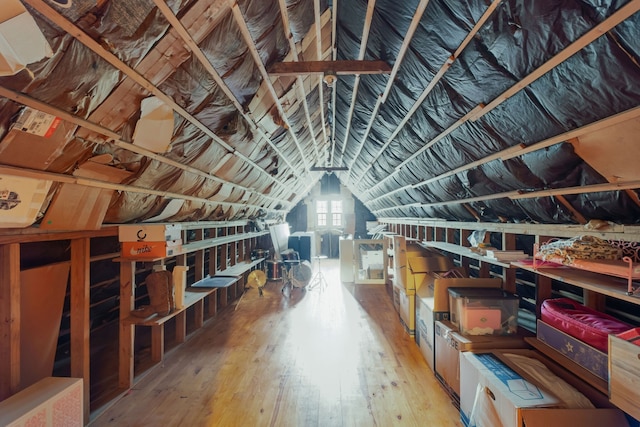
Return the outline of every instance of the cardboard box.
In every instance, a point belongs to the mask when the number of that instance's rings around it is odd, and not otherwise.
[[[606,400],[601,398],[595,399],[599,394],[587,385],[578,381],[560,367],[532,350],[508,350],[479,353],[463,352],[460,359],[460,413],[463,426],[486,426],[501,425],[505,427],[529,427],[570,426],[593,427],[612,426],[621,427],[629,425],[622,411],[616,408],[612,408]],[[535,358],[541,361],[554,373],[569,383],[592,400],[596,408],[592,409],[562,409],[560,401],[553,395],[523,373],[508,363],[504,353],[515,353]]]
[[[400,312],[400,290],[398,287],[394,286],[392,287],[393,291],[393,300],[394,308],[399,315]]]
[[[432,370],[435,370],[435,321],[440,320],[447,320],[449,316],[449,312],[438,312],[434,311],[434,297],[424,296],[426,288],[422,288],[416,292],[415,340],[423,356]]]
[[[28,227],[35,222],[53,182],[9,175],[0,175],[0,228]]]
[[[171,241],[180,240],[182,228],[181,224],[135,224],[133,225],[123,225],[119,226],[119,241],[123,242],[152,241],[150,242]]]
[[[627,333],[617,335],[609,335],[609,397],[611,402],[634,417],[640,420],[640,407],[638,403],[640,400],[640,392],[638,385],[640,382],[640,350],[634,337],[637,331],[632,330]]]
[[[476,287],[501,288],[502,284],[502,279],[498,278],[436,278],[433,283],[432,295],[434,298],[434,311],[450,312],[449,301],[449,296],[448,289],[451,287]]]
[[[537,320],[537,339],[543,342],[591,372],[600,378],[608,381],[608,355],[593,347],[551,326],[540,320]]]
[[[406,332],[412,337],[415,333],[415,293],[407,294],[404,290],[400,289],[399,291],[400,309],[400,319],[403,326]]]
[[[129,242],[121,242],[122,248],[122,255],[124,258],[135,259],[149,259],[160,258],[177,255],[182,251],[182,240],[174,240],[172,241],[163,241],[155,242],[151,241]]]
[[[29,64],[39,61],[46,57],[51,57],[53,53],[51,48],[34,19],[19,0],[3,0],[0,15],[0,76],[14,75],[23,69]]]
[[[494,349],[526,348],[527,344],[518,336],[468,336],[462,335],[452,323],[448,321],[443,320],[435,322],[435,375],[455,401],[459,401],[460,391],[460,353],[468,351]]]
[[[408,274],[410,274],[408,260],[415,257],[425,257],[429,255],[429,252],[424,248],[415,243],[407,242],[405,236],[393,235],[394,263],[394,286],[407,290],[416,289],[409,284]]]
[[[73,138],[77,125],[64,121],[57,117],[25,106],[21,111],[16,120],[12,125],[0,144],[0,162],[9,165],[40,170],[45,170],[59,157],[63,154],[65,145]]]
[[[0,402],[0,425],[10,427],[37,426],[83,426],[83,380],[79,378],[57,377],[47,377]]]

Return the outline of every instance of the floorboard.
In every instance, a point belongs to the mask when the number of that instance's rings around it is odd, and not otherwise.
[[[168,353],[161,365],[154,368],[131,389],[92,420],[91,426],[315,426],[319,427],[348,426],[460,426],[459,414],[432,374],[412,338],[404,332],[384,285],[341,284],[337,260],[326,260],[321,265],[328,284],[325,288],[281,290],[281,282],[269,281],[261,298],[256,288],[249,288],[242,298],[221,311],[201,328],[189,336],[186,342]]]

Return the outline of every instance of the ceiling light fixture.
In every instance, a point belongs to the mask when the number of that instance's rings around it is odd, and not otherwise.
[[[328,71],[324,73],[323,81],[327,86],[327,87],[331,88],[334,86],[335,82],[337,79],[336,73],[332,71]]]

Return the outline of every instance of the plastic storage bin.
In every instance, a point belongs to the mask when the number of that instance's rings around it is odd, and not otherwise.
[[[519,303],[519,297],[513,294],[498,288],[476,288],[453,287],[448,289],[450,302],[450,320],[459,329],[462,334],[471,335],[509,335],[517,333],[517,322]]]

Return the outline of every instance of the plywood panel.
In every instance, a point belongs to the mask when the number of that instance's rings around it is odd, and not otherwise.
[[[572,141],[577,154],[610,182],[615,182],[621,180],[640,180],[640,171],[635,160],[640,157],[640,144],[638,144],[638,136],[640,132],[640,118],[636,118],[626,122],[605,128],[580,137],[576,140]]]
[[[62,313],[70,266],[69,263],[60,263],[22,271],[20,275],[20,307],[21,329],[20,358],[21,374],[20,389],[25,388],[41,379],[52,375],[55,354],[59,333]]]
[[[96,230],[100,228],[113,194],[113,190],[89,187],[76,184],[64,183],[54,198],[41,223],[41,228],[48,230]]]

